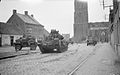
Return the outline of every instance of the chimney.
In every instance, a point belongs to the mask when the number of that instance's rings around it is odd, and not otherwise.
[[[32,13],[31,16],[32,17],[34,17]]]
[[[25,11],[25,15],[28,15],[28,11]]]
[[[14,9],[13,12],[13,14],[16,14],[17,12],[18,11]]]

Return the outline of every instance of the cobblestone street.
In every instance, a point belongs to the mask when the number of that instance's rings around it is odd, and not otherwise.
[[[11,58],[0,60],[0,73],[3,75],[65,75],[71,71],[72,71],[73,68],[78,64],[79,64],[82,59],[83,59],[93,51],[97,48],[98,48],[99,45],[93,46],[86,46],[86,44],[75,44],[73,45],[69,45],[68,51],[67,51],[63,53],[54,53],[42,54],[39,52],[38,52],[34,54],[31,53],[28,55],[19,56],[14,58]]]
[[[88,58],[88,60],[83,64],[79,68],[73,75],[114,75],[119,74],[120,71],[118,70],[120,69],[118,64],[114,64],[115,59],[116,61],[116,56],[112,50],[112,49],[109,44],[106,43],[102,44],[100,43],[95,46],[88,46],[85,44],[77,44],[69,45],[69,47],[67,51],[62,53],[51,53],[41,54],[41,53],[38,48],[36,51],[30,51],[30,54],[26,55],[17,56],[17,57],[0,60],[0,71],[1,75],[67,75],[79,64],[87,57],[92,53],[92,56]]]
[[[120,75],[120,63],[116,63],[117,57],[114,51],[108,43],[103,43],[105,44],[102,44],[100,48],[96,50],[96,51],[93,56],[88,59],[87,62],[86,62],[76,71],[74,75]]]

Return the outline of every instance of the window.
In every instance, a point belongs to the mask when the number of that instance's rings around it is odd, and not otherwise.
[[[27,27],[26,31],[28,32],[26,33],[32,33],[32,28],[31,27]]]

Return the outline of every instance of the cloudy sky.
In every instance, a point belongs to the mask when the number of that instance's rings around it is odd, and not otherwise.
[[[24,14],[24,11],[28,11],[29,16],[30,15],[33,14],[35,19],[41,23],[41,24],[45,26],[46,29],[50,32],[51,29],[55,29],[59,30],[61,34],[66,34],[66,33],[71,35],[71,37],[73,36],[73,32],[74,16],[74,0],[1,0],[0,5],[0,22],[5,22],[9,19],[12,14],[13,9],[16,9],[18,13]],[[88,0],[88,9],[89,18],[89,22],[96,22],[105,21],[105,15],[106,13],[108,18],[108,11],[109,11],[107,7],[106,10],[103,10],[101,4],[100,6],[100,2],[102,2],[102,0]],[[105,3],[109,5],[110,5],[111,1],[110,3],[111,0],[106,0]],[[86,1],[87,1],[87,0],[83,0]]]

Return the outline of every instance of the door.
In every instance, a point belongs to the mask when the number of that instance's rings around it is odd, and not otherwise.
[[[14,44],[14,36],[10,36],[10,41],[12,47]]]
[[[0,36],[0,48],[2,45],[2,38]]]

